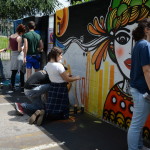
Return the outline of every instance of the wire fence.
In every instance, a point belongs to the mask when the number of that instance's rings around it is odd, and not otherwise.
[[[8,37],[12,34],[14,33],[14,26],[12,21],[6,19],[4,20],[0,19],[0,49],[7,48],[8,46]],[[7,52],[1,52],[0,55],[1,60],[10,60],[10,50],[5,51]]]
[[[0,36],[8,36],[6,37],[10,36],[13,32],[14,34],[14,27],[13,22],[9,20],[6,20],[2,19],[4,20],[0,19]]]

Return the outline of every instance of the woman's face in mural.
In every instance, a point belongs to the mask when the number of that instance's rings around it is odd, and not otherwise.
[[[132,32],[134,28],[135,30],[136,24],[131,24],[133,25],[128,25],[116,32],[115,37],[114,45],[115,49],[115,53],[117,61],[117,64],[121,70],[122,73],[128,78],[130,77],[131,61],[131,50],[134,44],[134,42],[132,38]]]

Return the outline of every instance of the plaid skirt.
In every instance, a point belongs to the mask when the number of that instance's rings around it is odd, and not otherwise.
[[[62,113],[64,117],[64,118],[68,118],[69,116],[69,101],[68,92],[67,83],[50,83],[50,88],[48,92],[48,101],[47,101],[45,106],[46,110],[46,114],[48,115],[49,114],[60,114]]]

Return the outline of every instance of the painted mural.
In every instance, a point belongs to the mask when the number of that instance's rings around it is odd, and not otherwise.
[[[91,2],[76,6],[63,9],[56,12],[55,19],[55,27],[56,45],[60,47],[64,50],[64,64],[68,66],[72,75],[80,75],[83,80],[73,83],[70,89],[70,103],[80,105],[85,106],[85,110],[94,115],[100,117],[104,120],[124,129],[128,129],[131,121],[133,107],[132,98],[129,91],[130,70],[131,64],[131,51],[134,44],[132,37],[132,31],[136,26],[138,21],[150,16],[150,0],[106,0],[104,5],[99,1]],[[150,118],[149,116],[144,128],[143,133],[146,138],[150,138]]]
[[[54,43],[53,38],[54,40],[53,35],[53,28],[48,28],[48,46],[47,55],[49,53],[53,46],[53,41]]]

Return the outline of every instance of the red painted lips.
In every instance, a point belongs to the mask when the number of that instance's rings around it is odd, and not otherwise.
[[[126,67],[130,70],[131,70],[131,58],[129,58],[125,60],[124,63]]]

